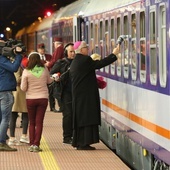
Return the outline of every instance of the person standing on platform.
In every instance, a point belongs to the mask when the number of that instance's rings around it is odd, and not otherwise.
[[[22,59],[21,64],[18,70],[15,74],[16,79],[17,83],[17,90],[13,92],[14,98],[14,103],[12,109],[12,113],[11,115],[9,127],[10,131],[10,136],[9,140],[8,145],[18,145],[22,144],[19,142],[29,144],[29,140],[27,135],[28,125],[28,113],[26,103],[26,99],[25,92],[23,92],[20,88],[21,80],[23,69],[27,66],[28,60],[27,56],[24,55]],[[15,136],[16,121],[18,116],[18,113],[21,113],[22,115],[22,134],[20,138],[20,142],[16,139]]]
[[[60,58],[61,60],[64,56],[64,49],[62,39],[61,37],[55,37],[54,40],[54,48],[55,48],[54,52],[52,56],[52,58],[50,62],[47,61],[45,64],[49,69],[51,69],[57,60],[58,61]],[[58,102],[59,108],[60,109],[56,112],[62,112],[62,104],[61,100],[60,95],[57,95],[56,98]],[[55,83],[54,83],[51,88],[53,87],[53,91],[54,89]],[[61,90],[56,88],[55,89],[59,91],[57,93],[61,93],[59,92]],[[54,95],[54,90],[53,93]]]
[[[46,62],[50,62],[52,58],[52,55],[48,54],[45,53],[45,44],[43,43],[39,43],[41,44],[38,44],[37,48],[37,52],[40,54],[41,60],[45,65]],[[53,93],[53,86],[48,86],[49,93],[49,97],[50,111],[57,112],[57,110],[55,108],[55,99]],[[50,72],[50,69],[49,70]]]
[[[12,108],[14,102],[14,98],[12,92],[16,90],[17,82],[16,84],[16,79],[14,73],[15,72],[17,71],[20,65],[22,58],[22,56],[16,53],[15,58],[7,57],[9,56],[0,55],[0,115],[1,119],[0,126],[0,151],[17,151],[17,149],[16,148],[12,148],[8,145],[6,143],[6,137],[10,119]],[[13,50],[16,51],[21,51],[23,50],[19,47],[15,47],[17,48]]]
[[[59,60],[55,63],[50,72],[50,74],[60,73],[60,77],[58,81],[58,82],[61,87],[61,100],[63,104],[63,117],[62,121],[63,135],[63,143],[68,144],[72,144],[73,127],[72,118],[73,120],[72,105],[72,96],[71,81],[69,75],[69,70],[71,63],[73,60],[75,56],[74,45],[73,43],[68,43],[65,47],[64,54],[65,58]]]
[[[29,57],[28,65],[24,70],[22,76],[20,89],[26,92],[26,103],[28,111],[29,122],[29,134],[30,146],[28,150],[31,152],[38,152],[43,150],[39,147],[43,129],[43,124],[44,118],[48,103],[48,98],[49,94],[48,93],[48,89],[47,85],[53,82],[53,79],[50,78],[50,75],[48,70],[41,61],[39,53],[35,52],[33,52],[29,54],[28,59]]]
[[[95,70],[106,66],[116,61],[117,59],[116,55],[119,53],[119,45],[115,48],[114,48],[112,53],[107,57],[103,59],[99,60],[93,60],[88,54],[88,47],[85,41],[79,41],[74,43],[74,47],[76,55],[70,67],[70,74],[72,82],[73,108],[73,139],[72,146],[77,148],[77,150],[95,150],[96,148],[89,145],[99,142],[99,131],[98,127],[101,123],[101,117],[100,102],[99,93]]]

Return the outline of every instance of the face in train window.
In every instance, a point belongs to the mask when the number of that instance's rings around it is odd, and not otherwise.
[[[142,41],[140,41],[140,59],[141,63],[140,61],[141,66],[141,70],[145,70],[146,58],[146,44],[144,40]]]

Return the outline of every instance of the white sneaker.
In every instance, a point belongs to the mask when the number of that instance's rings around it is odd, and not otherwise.
[[[15,138],[16,139],[9,139],[8,145],[11,146],[17,146],[22,144]]]
[[[21,136],[20,141],[21,143],[25,143],[29,144],[29,140],[28,137],[25,137]]]

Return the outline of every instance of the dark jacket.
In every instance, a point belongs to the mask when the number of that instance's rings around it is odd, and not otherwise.
[[[16,89],[16,84],[17,86],[16,79],[14,73],[15,71],[16,73],[20,65],[22,57],[21,55],[16,55],[15,60],[13,63],[5,56],[2,56],[1,54],[0,59],[0,92],[5,91],[15,91]]]
[[[99,93],[96,76],[95,69],[99,69],[108,65],[117,60],[117,58],[115,55],[111,54],[107,57],[101,60],[95,60],[95,61],[89,56],[85,56],[81,54],[77,54],[74,59],[70,67],[70,74],[72,82],[73,105],[73,116],[74,128],[77,127],[82,127],[92,125],[100,125],[101,121],[100,108],[100,102]]]
[[[62,97],[62,93],[63,91],[67,92],[70,92],[71,94],[71,80],[69,76],[69,70],[72,60],[73,59],[64,58],[62,59],[60,59],[55,63],[50,72],[51,75],[55,73],[58,73],[59,71],[60,75],[60,83],[59,81],[61,88],[61,95]]]

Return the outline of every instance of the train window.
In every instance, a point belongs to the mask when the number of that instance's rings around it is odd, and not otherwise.
[[[93,38],[95,37],[93,37],[94,35],[94,29],[93,31],[94,27],[93,29],[93,23],[91,23],[90,28],[91,32],[90,30],[90,37]]]
[[[108,56],[109,54],[109,34],[107,31],[105,34],[105,56]],[[109,65],[105,67],[105,72],[108,73],[109,73]]]
[[[117,74],[120,78],[121,75],[121,71],[122,59],[122,51],[121,53],[122,49],[122,46],[120,46],[120,52],[117,56],[117,58],[118,58],[116,62],[117,66]],[[117,19],[117,39],[121,34],[121,21],[119,16]]]
[[[99,24],[95,23],[95,38],[94,36],[95,40],[95,43],[97,46],[98,42],[98,29],[99,31],[98,25]]]
[[[149,40],[150,44],[149,56],[150,70],[150,80],[152,85],[156,85],[157,79],[157,62],[156,47],[156,21],[155,8],[152,8],[151,6],[150,12],[150,16],[149,20],[150,18],[149,27],[150,29],[149,34],[150,42]]]
[[[124,40],[122,53],[123,55],[122,54],[123,58],[123,63],[122,63],[124,67],[124,77],[127,78],[128,78],[129,72],[129,67],[128,69],[129,65],[129,34],[128,36],[129,32],[128,27],[129,26],[128,21],[128,17],[129,16],[125,15],[123,21],[123,28],[124,32],[123,32],[125,36]]]
[[[100,49],[100,54],[103,59],[104,56],[104,52],[103,48],[104,50],[103,36],[103,20],[100,20],[100,35],[99,33],[100,46],[99,51]],[[100,71],[103,72],[104,68],[101,68]]]
[[[85,28],[85,40],[88,45],[89,43],[89,37],[88,39],[89,31],[89,23],[87,21]]]
[[[112,17],[111,22],[111,39],[114,39],[114,33],[115,29],[114,20]]]
[[[140,78],[141,82],[146,82],[146,44],[145,29],[145,13],[146,12],[142,11],[140,13],[140,56],[139,54],[140,62]]]
[[[83,21],[81,24],[81,40],[84,41],[85,41],[85,23]],[[70,42],[71,42],[71,41],[70,40]]]
[[[115,32],[115,27],[114,18],[111,18],[111,31],[110,29],[111,35],[111,47],[110,52],[112,52],[115,46],[115,34],[114,30]],[[110,65],[111,73],[113,75],[115,75],[115,62],[114,62]]]
[[[159,31],[159,37],[162,37],[159,40],[159,69],[160,83],[161,87],[166,87],[167,79],[167,57],[166,57],[167,55],[166,50],[167,46],[166,33],[166,9],[164,4],[162,4],[161,6],[160,4],[159,11],[159,25],[158,23]]]
[[[99,37],[101,41],[103,38],[103,21],[100,21],[100,37]]]
[[[137,50],[136,46],[137,48],[136,43],[136,14],[132,14],[131,17],[131,39],[132,37],[130,44],[130,53],[131,51],[130,55],[131,67],[132,69],[131,70],[132,80],[136,80],[137,76]]]

